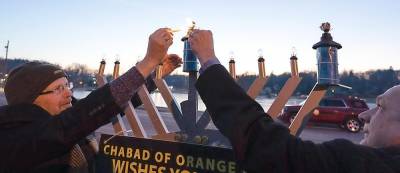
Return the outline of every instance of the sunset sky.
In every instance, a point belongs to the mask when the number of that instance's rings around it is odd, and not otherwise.
[[[186,23],[185,19],[190,18],[196,21],[198,27],[202,29],[209,29],[213,31],[216,54],[222,63],[227,66],[232,51],[237,63],[237,73],[257,73],[257,51],[262,48],[266,62],[267,74],[273,72],[277,74],[290,71],[289,59],[292,51],[292,47],[296,47],[300,71],[316,71],[316,52],[311,48],[314,43],[318,42],[322,33],[319,27],[322,22],[330,22],[333,29],[331,33],[335,41],[341,43],[343,48],[338,51],[339,71],[347,70],[362,71],[373,69],[386,69],[391,66],[395,69],[400,69],[400,1],[363,1],[359,0],[351,1],[320,1],[312,0],[296,1],[292,0],[272,1],[239,0],[223,1],[212,0],[190,1],[110,0],[0,0],[0,57],[5,57],[4,45],[10,40],[9,58],[24,58],[32,60],[44,60],[66,66],[73,63],[85,64],[91,68],[97,69],[100,61],[104,56],[109,65],[119,56],[121,63],[121,71],[125,71],[145,55],[149,35],[159,27],[184,27]],[[180,38],[186,33],[182,31],[175,34],[174,43],[168,52],[182,55],[183,45]],[[112,72],[112,66],[108,65],[105,72]],[[178,73],[182,73],[182,69],[178,69]]]

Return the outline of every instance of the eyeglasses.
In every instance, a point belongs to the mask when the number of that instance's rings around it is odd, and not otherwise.
[[[45,91],[40,93],[39,94],[39,95],[43,95],[53,93],[57,95],[60,94],[67,89],[71,90],[72,88],[72,87],[69,83],[65,83],[65,84],[57,86],[54,90]]]

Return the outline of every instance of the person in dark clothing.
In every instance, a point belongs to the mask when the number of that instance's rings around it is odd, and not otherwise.
[[[364,129],[365,134],[364,138],[361,142],[361,144],[370,146],[375,147],[385,147],[393,145],[400,144],[400,135],[399,131],[400,127],[400,105],[399,107],[400,99],[400,84],[389,89],[384,93],[376,98],[376,107],[373,108],[360,114],[359,117],[361,119],[365,122]]]
[[[370,135],[372,131],[384,133],[385,131],[392,134],[381,138],[386,145],[367,146],[356,144],[344,139],[337,139],[319,144],[303,140],[290,134],[288,128],[274,121],[255,100],[251,99],[233,79],[224,67],[220,64],[214,53],[213,40],[211,31],[195,30],[189,39],[193,51],[201,63],[200,75],[196,85],[199,93],[209,112],[216,127],[230,140],[238,162],[248,172],[279,172],[288,173],[293,172],[314,173],[356,173],[360,172],[377,173],[391,173],[400,172],[399,119],[399,111],[391,114],[395,109],[389,110],[391,106],[381,107],[378,103],[378,107],[367,114],[372,117],[378,114],[384,117],[364,118],[370,120],[371,125],[377,119],[382,119],[381,123],[375,123],[374,128],[368,128]],[[400,87],[396,86],[383,94],[385,98],[398,97],[394,99],[384,99],[386,104],[399,105]],[[373,140],[369,139],[365,144],[371,144]]]
[[[98,145],[95,134],[92,133],[77,143],[70,152],[61,157],[51,160],[41,165],[41,167],[48,168],[49,165],[62,168],[66,167],[70,173],[77,172],[87,172],[91,173],[95,172],[95,162],[98,151]],[[180,66],[181,60],[178,55],[171,54],[164,58],[163,64],[163,68],[162,77],[169,75],[174,69]],[[153,80],[155,77],[155,72],[154,72],[146,78],[145,85],[150,93],[156,89],[156,85]],[[134,108],[142,105],[140,98],[136,92],[132,98],[131,97],[131,102]],[[71,102],[73,106],[78,100],[73,97]],[[121,116],[125,116],[123,112],[120,112]],[[30,114],[25,116],[31,116]]]
[[[94,152],[85,152],[88,148],[83,147],[90,145],[84,138],[98,128],[109,122],[111,118],[124,109],[139,87],[144,84],[146,79],[159,63],[166,63],[167,70],[170,66],[170,72],[164,71],[166,75],[181,64],[181,59],[175,55],[167,55],[167,51],[172,42],[172,31],[167,28],[162,28],[150,35],[147,53],[144,59],[118,78],[91,93],[85,98],[78,101],[72,106],[71,102],[72,96],[65,73],[58,67],[50,64],[35,62],[25,64],[13,70],[7,79],[4,90],[8,105],[0,107],[0,172],[20,172],[24,171],[41,172],[90,172],[86,159],[93,156],[84,154],[94,154]]]

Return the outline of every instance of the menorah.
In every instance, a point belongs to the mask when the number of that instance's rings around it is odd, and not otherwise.
[[[196,58],[192,52],[190,45],[187,39],[194,27],[194,23],[189,29],[186,36],[182,38],[184,45],[184,62],[183,71],[189,73],[188,87],[188,99],[179,104],[168,87],[164,79],[160,78],[162,71],[162,64],[156,70],[156,78],[153,79],[163,98],[180,131],[174,132],[169,132],[155,105],[150,96],[148,91],[144,85],[140,87],[138,94],[150,119],[157,134],[152,136],[148,135],[139,119],[137,113],[130,102],[124,113],[135,137],[149,138],[199,144],[217,146],[229,146],[227,139],[217,130],[206,128],[210,123],[211,119],[207,110],[198,116],[198,99],[197,92],[194,85],[197,80],[198,71]],[[340,44],[333,41],[329,31],[330,27],[329,23],[324,23],[320,28],[324,31],[320,42],[316,43],[312,48],[317,49],[318,73],[318,80],[317,82],[289,127],[291,134],[298,136],[301,132],[310,117],[310,112],[316,107],[324,96],[327,90],[331,87],[341,86],[338,79],[337,60],[337,49],[341,48]],[[279,114],[294,92],[301,80],[299,76],[296,53],[292,53],[290,58],[291,76],[286,82],[267,111],[267,114],[276,119]],[[261,55],[257,59],[259,74],[247,91],[247,94],[254,99],[259,95],[266,84],[268,80],[265,70],[265,58]],[[116,134],[127,136],[120,114],[111,120]],[[103,76],[105,65],[105,60],[101,61],[97,81],[100,86],[107,82]],[[229,72],[234,79],[237,79],[234,59],[229,60]],[[118,78],[119,66],[119,60],[114,63],[113,79]]]
[[[190,90],[188,99],[180,104],[178,104],[171,91],[164,80],[159,77],[153,79],[163,98],[166,103],[169,110],[173,116],[180,131],[178,132],[169,133],[156,107],[152,101],[147,90],[144,85],[140,87],[138,94],[144,105],[144,107],[150,118],[152,123],[156,130],[157,135],[150,137],[156,139],[172,140],[182,142],[186,142],[200,144],[220,145],[228,146],[229,142],[217,130],[207,129],[207,127],[211,120],[210,116],[206,110],[198,119],[190,108],[193,103],[198,104],[192,100],[197,99],[197,95],[193,96],[195,93],[194,87]],[[269,109],[268,112],[272,117],[277,117],[280,111],[284,106],[299,83],[301,79],[298,74],[297,57],[293,54],[290,60],[291,63],[292,75],[286,83]],[[247,91],[248,95],[253,98],[257,97],[267,82],[267,78],[265,70],[265,61],[262,55],[260,56],[257,61],[258,62],[259,74]],[[129,105],[124,112],[129,124],[132,129],[133,135],[137,137],[149,138],[150,136],[146,133],[142,124],[141,124],[137,114],[131,103]],[[123,125],[120,114],[111,120],[112,122],[115,133],[126,136],[126,129]],[[98,83],[100,87],[106,81],[102,75],[104,72],[105,62],[103,59],[100,64]],[[229,63],[230,74],[236,79],[235,68],[235,62],[232,58]],[[114,66],[113,78],[118,77],[119,65],[119,61],[115,61]],[[157,75],[155,76],[160,76],[162,66],[159,66],[156,71]],[[191,74],[194,79],[191,80],[193,85],[197,78],[197,74],[195,75]],[[196,108],[195,112],[198,113],[196,104]],[[181,110],[180,106],[185,107]]]

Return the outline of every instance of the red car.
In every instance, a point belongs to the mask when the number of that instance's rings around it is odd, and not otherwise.
[[[356,97],[348,96],[349,97],[342,96],[344,97],[327,97],[322,99],[319,104],[319,107],[316,108],[311,112],[312,116],[308,122],[321,123],[331,123],[339,125],[339,127],[342,127],[351,132],[359,132],[363,125],[362,121],[358,117],[359,114],[369,109],[365,101]],[[301,107],[302,103],[300,105],[290,106],[286,106],[281,114],[278,118],[289,125]]]

